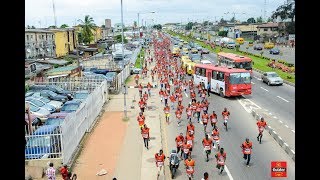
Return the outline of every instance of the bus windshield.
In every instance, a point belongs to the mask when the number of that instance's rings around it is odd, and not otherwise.
[[[231,73],[230,76],[230,84],[250,84],[251,82],[250,74],[249,72],[247,73]]]
[[[248,70],[251,70],[252,68],[252,63],[250,62],[236,62],[238,63],[234,63],[234,67],[237,68]]]

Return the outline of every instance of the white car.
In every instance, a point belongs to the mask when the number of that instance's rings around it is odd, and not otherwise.
[[[283,79],[280,77],[279,76],[276,72],[266,72],[262,74],[261,77],[262,81],[266,83],[270,86],[271,85],[282,85],[283,83]]]
[[[213,64],[208,60],[201,60],[200,63],[203,64]]]
[[[26,102],[26,106],[28,103],[28,105],[30,109],[30,113],[36,116],[43,122],[45,122],[48,118],[48,117],[50,114],[51,113],[47,110],[43,108],[40,108],[35,106],[31,103]]]
[[[57,111],[60,111],[61,107],[62,107],[63,103],[59,101],[50,100],[46,98],[42,97],[33,97],[36,99],[44,103],[49,104],[55,107]]]

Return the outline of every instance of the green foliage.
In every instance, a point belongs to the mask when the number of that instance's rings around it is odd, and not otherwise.
[[[101,28],[105,28],[105,25],[102,25]]]
[[[252,24],[250,23],[256,23],[256,20],[252,17],[248,19],[247,22],[248,23]]]
[[[194,25],[194,23],[192,22],[188,22],[185,28],[185,30],[191,30]]]
[[[154,24],[152,28],[154,29],[161,30],[162,29],[162,25],[160,24],[156,24],[155,26]]]
[[[118,35],[117,35],[114,37],[117,44],[118,43],[122,43],[122,35],[120,34]],[[124,43],[127,43],[128,41],[124,36]]]
[[[228,31],[219,31],[218,34],[218,36],[226,37],[228,33]]]
[[[278,19],[276,18],[279,17],[282,19],[280,20],[291,19],[291,21],[292,23],[295,15],[295,1],[290,2],[292,3],[287,3],[278,7],[273,13],[271,17],[274,19]]]
[[[82,42],[86,44],[89,44],[93,39],[94,38],[92,30],[95,30],[95,26],[93,18],[88,15],[86,15],[84,19],[84,21],[80,19],[79,20],[81,23],[81,25],[80,25],[82,28],[81,34]]]
[[[258,16],[256,22],[258,23],[262,23],[263,21],[262,17],[260,16],[259,18]]]
[[[59,27],[61,28],[65,28],[70,27],[66,24],[63,24]]]
[[[135,64],[136,69],[137,68],[141,68],[142,70],[141,64],[143,67],[144,62],[144,58],[145,54],[144,55],[145,51],[144,53],[144,48],[141,48],[141,50],[137,57]],[[141,59],[140,57],[141,54]]]

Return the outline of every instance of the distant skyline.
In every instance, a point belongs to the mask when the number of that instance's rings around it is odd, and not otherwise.
[[[124,23],[127,27],[133,25],[133,22],[138,20],[137,13],[142,12],[140,15],[140,25],[142,20],[148,24],[181,23],[186,23],[190,21],[195,22],[202,22],[207,20],[212,21],[218,21],[222,18],[229,21],[233,16],[232,12],[236,12],[235,16],[236,20],[245,21],[249,18],[252,17],[256,18],[260,16],[264,17],[264,11],[266,8],[266,18],[270,17],[273,11],[275,11],[277,7],[287,2],[287,0],[123,0]],[[55,2],[56,15],[58,28],[63,24],[66,24],[72,26],[79,23],[78,19],[84,19],[84,15],[90,15],[94,20],[95,24],[99,26],[103,25],[105,19],[111,19],[112,26],[117,23],[121,22],[120,0],[29,0],[25,0],[25,26],[29,25],[42,28],[54,25],[53,6],[53,1]],[[144,12],[156,11],[154,14],[144,13]],[[230,14],[224,14],[228,12]]]

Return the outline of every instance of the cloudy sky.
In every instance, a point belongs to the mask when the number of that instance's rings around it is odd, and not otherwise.
[[[140,24],[142,19],[148,24],[154,23],[181,22],[195,21],[200,22],[207,20],[213,21],[223,19],[231,19],[234,11],[237,20],[245,20],[251,17],[256,17],[260,16],[264,17],[264,9],[266,9],[266,16],[269,17],[274,10],[280,5],[285,4],[285,0],[123,0],[123,17],[125,25],[132,25],[138,18],[137,13],[141,11],[140,18]],[[85,14],[92,16],[96,24],[100,26],[104,23],[104,19],[111,19],[112,26],[116,23],[121,23],[121,0],[29,0],[25,0],[25,25],[28,25],[38,27],[47,27],[54,24],[53,5],[53,1],[55,2],[56,15],[57,19],[57,25],[67,24],[71,26],[78,24],[78,19],[84,19]],[[147,14],[151,11],[155,11],[155,14]],[[228,12],[230,14],[224,14]],[[266,6],[264,5],[266,1]]]

